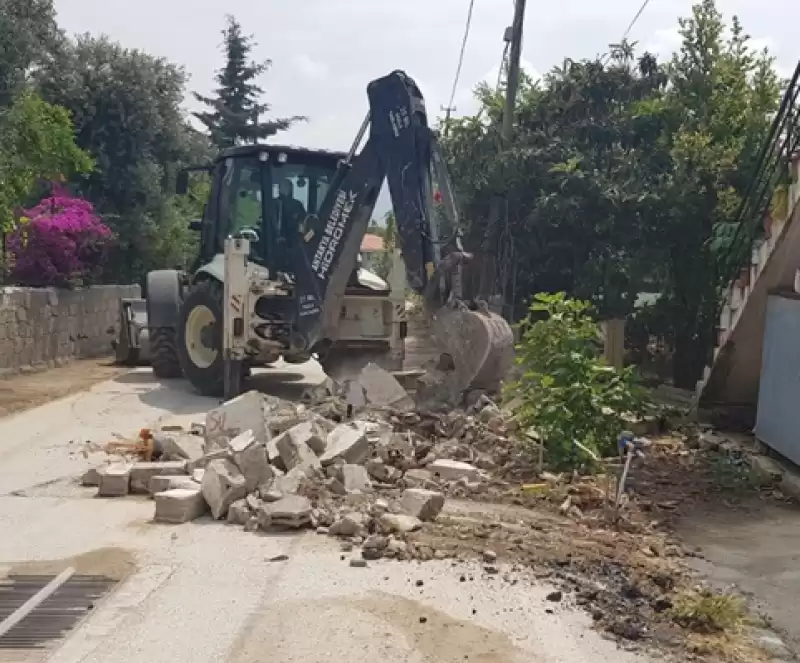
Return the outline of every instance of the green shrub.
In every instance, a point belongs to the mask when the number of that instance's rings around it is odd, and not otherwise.
[[[597,349],[598,327],[590,315],[590,305],[584,301],[569,299],[562,293],[537,295],[530,307],[528,316],[521,324],[521,341],[517,347],[517,361],[521,369],[521,377],[508,387],[510,394],[521,402],[516,414],[521,426],[534,429],[545,445],[548,464],[557,468],[592,462],[591,456],[580,445],[601,457],[615,452],[618,436],[625,427],[622,415],[640,412],[643,401],[630,367],[619,372],[599,358]]]

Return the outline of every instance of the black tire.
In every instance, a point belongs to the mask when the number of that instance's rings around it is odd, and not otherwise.
[[[223,293],[222,285],[211,279],[196,284],[190,288],[181,306],[177,338],[178,357],[183,374],[198,392],[205,396],[222,397],[224,387],[224,366],[222,349]],[[189,353],[186,335],[187,325],[191,311],[200,306],[204,306],[210,310],[215,320],[214,344],[217,350],[216,358],[207,366],[199,366],[194,363]]]
[[[150,328],[149,340],[151,348],[151,366],[156,377],[165,379],[182,378],[182,372],[178,357],[175,329],[168,327]]]

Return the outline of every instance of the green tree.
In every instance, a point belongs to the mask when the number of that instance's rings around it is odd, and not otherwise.
[[[219,69],[215,78],[217,85],[214,98],[194,93],[195,98],[211,109],[207,111],[193,113],[209,131],[212,142],[220,148],[230,147],[240,143],[254,143],[287,129],[295,122],[304,119],[298,116],[263,121],[262,116],[270,110],[271,105],[259,101],[265,91],[254,82],[270,68],[271,61],[256,62],[249,57],[255,45],[252,37],[245,35],[239,22],[232,16],[227,16],[227,27],[222,32],[224,40],[223,49],[226,60],[225,66]]]
[[[89,173],[93,167],[92,158],[76,145],[72,125],[68,111],[61,107],[50,104],[31,91],[25,91],[19,95],[8,109],[0,111],[0,229],[5,233],[13,228],[18,208],[27,202],[41,181],[61,180],[76,174]]]
[[[61,32],[57,27],[53,0],[0,0],[0,107],[9,106],[14,96],[21,90],[29,76],[31,68],[46,61],[63,39]]]
[[[109,39],[84,36],[66,44],[53,59],[41,67],[36,76],[42,95],[49,101],[65,107],[73,114],[77,143],[94,157],[97,167],[80,187],[81,193],[91,201],[114,231],[118,242],[117,253],[111,262],[109,277],[122,281],[139,281],[148,270],[167,266],[159,238],[183,237],[187,220],[177,217],[180,207],[172,203],[174,179],[179,168],[190,163],[206,160],[211,151],[207,139],[189,126],[181,108],[185,91],[185,75],[182,69],[167,61],[139,51],[126,49]],[[184,254],[184,246],[175,246],[176,255],[169,258],[172,263]]]
[[[713,0],[706,0],[694,6],[691,17],[679,20],[682,45],[669,64],[670,89],[660,98],[639,106],[639,113],[662,126],[661,150],[656,156],[667,168],[659,170],[655,161],[649,171],[651,185],[659,188],[662,203],[647,225],[647,244],[661,248],[661,264],[665,265],[664,296],[658,305],[669,310],[670,332],[674,345],[673,379],[680,387],[693,387],[711,357],[721,284],[732,276],[721,267],[728,261],[726,239],[735,231],[737,209],[751,179],[759,150],[769,128],[770,116],[778,104],[779,84],[768,52],[755,53],[736,16],[729,32]],[[750,243],[743,250],[749,254]]]

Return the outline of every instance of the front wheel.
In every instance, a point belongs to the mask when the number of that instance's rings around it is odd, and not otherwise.
[[[191,287],[181,306],[177,343],[179,360],[183,373],[197,391],[206,396],[219,397],[223,395],[224,379],[224,365],[222,347],[223,310],[222,301],[223,293],[222,284],[209,280],[198,283]]]

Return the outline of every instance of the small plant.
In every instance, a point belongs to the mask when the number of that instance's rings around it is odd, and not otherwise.
[[[518,348],[517,362],[521,368],[521,377],[508,387],[509,394],[522,402],[516,415],[524,428],[533,428],[545,443],[549,464],[557,468],[574,467],[583,463],[592,464],[592,455],[605,456],[615,452],[618,436],[624,428],[623,415],[641,412],[643,401],[630,368],[618,372],[599,357],[597,349],[598,331],[596,323],[589,314],[590,306],[587,302],[567,298],[564,293],[536,295],[526,320],[521,323],[522,338]]]
[[[744,623],[746,616],[746,610],[744,602],[741,597],[730,594],[716,594],[708,590],[697,592],[686,593],[676,601],[671,611],[671,616],[676,623],[699,633],[707,634],[737,631]]]
[[[25,211],[16,228],[8,239],[7,248],[11,261],[11,278],[20,285],[35,287],[72,287],[86,285],[98,277],[106,260],[109,243],[112,239],[112,232],[94,212],[90,202],[56,191],[51,197],[43,199],[35,208]]]

